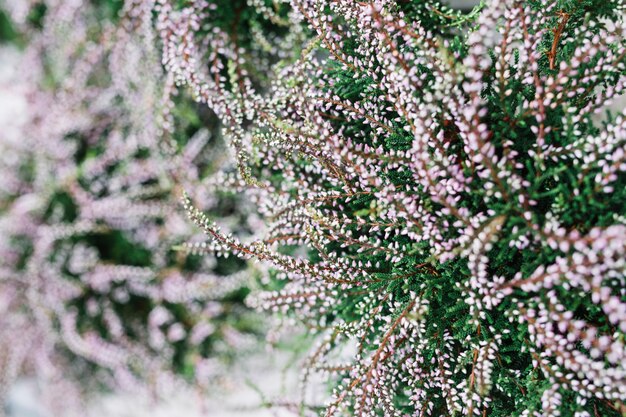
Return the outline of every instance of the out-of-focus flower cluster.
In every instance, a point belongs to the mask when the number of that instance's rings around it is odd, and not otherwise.
[[[248,242],[223,231],[186,197],[190,217],[214,241],[209,251],[226,251],[273,266],[263,280],[267,290],[253,297],[254,303],[283,317],[287,330],[303,324],[320,338],[304,368],[304,386],[313,372],[328,375],[335,388],[332,400],[323,407],[325,415],[388,416],[621,416],[626,410],[626,286],[624,281],[626,245],[626,115],[613,113],[600,121],[597,117],[614,97],[623,94],[626,73],[623,6],[620,1],[502,0],[487,2],[466,16],[433,1],[292,0],[290,16],[294,26],[303,25],[311,40],[297,48],[301,53],[297,62],[282,64],[269,89],[258,91],[248,79],[249,63],[217,31],[206,37],[193,20],[207,11],[196,1],[180,22],[163,15],[160,21],[167,69],[219,116],[237,153],[240,174],[230,185],[255,200],[268,228],[264,236]],[[304,413],[319,411],[304,398],[291,406]]]
[[[173,78],[164,72],[153,13],[156,7],[151,1],[104,2],[70,1],[23,2],[19,0],[3,3],[27,43],[14,75],[1,84],[3,97],[21,97],[25,103],[18,116],[0,131],[0,350],[0,392],[4,393],[17,376],[36,376],[53,414],[80,409],[69,405],[72,400],[80,401],[85,391],[103,385],[129,390],[147,389],[160,395],[179,382],[191,381],[204,388],[219,380],[234,352],[243,353],[251,347],[261,326],[258,317],[242,304],[249,276],[236,258],[224,259],[187,255],[175,249],[183,241],[203,242],[204,238],[192,230],[179,203],[183,188],[195,190],[205,209],[222,218],[224,226],[243,236],[258,228],[243,199],[226,190],[219,191],[219,182],[211,178],[216,170],[228,170],[231,163],[219,134],[211,134],[216,117],[176,90]]]

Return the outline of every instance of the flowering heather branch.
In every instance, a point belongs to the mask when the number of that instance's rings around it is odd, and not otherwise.
[[[496,0],[465,18],[436,2],[292,0],[288,18],[314,39],[301,45],[300,57],[279,64],[269,85],[254,90],[233,37],[216,30],[210,36],[197,29],[203,10],[183,13],[185,19],[162,18],[167,69],[219,117],[237,153],[241,179],[230,182],[235,190],[248,193],[266,222],[266,233],[249,244],[222,232],[186,198],[184,202],[191,219],[214,241],[215,247],[272,266],[262,282],[267,291],[253,295],[252,302],[317,331],[320,341],[306,362],[303,381],[319,369],[334,382],[333,396],[323,415],[441,416],[445,415],[516,416],[620,416],[626,411],[624,264],[626,244],[625,185],[626,115],[612,115],[601,121],[595,116],[623,91],[626,72],[623,9],[619,1]],[[333,364],[333,353],[352,347],[356,350],[349,364]],[[303,397],[301,413],[315,410]]]

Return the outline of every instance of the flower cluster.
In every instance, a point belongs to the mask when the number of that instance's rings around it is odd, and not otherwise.
[[[204,239],[190,227],[180,206],[181,189],[194,189],[204,208],[222,219],[223,226],[245,236],[256,227],[254,214],[249,214],[245,199],[221,189],[213,174],[232,165],[225,155],[222,138],[210,132],[216,117],[197,107],[187,95],[179,92],[162,67],[152,2],[129,1],[113,13],[106,7],[117,2],[103,2],[100,6],[81,1],[48,1],[37,21],[19,21],[24,3],[18,0],[10,9],[28,43],[14,77],[1,83],[2,91],[25,99],[25,119],[0,133],[0,373],[0,393],[4,394],[16,376],[36,376],[53,413],[81,410],[68,404],[70,400],[80,401],[84,390],[102,384],[127,390],[146,389],[159,394],[184,381],[192,381],[204,387],[220,380],[234,353],[250,350],[262,325],[256,315],[242,303],[250,274],[242,272],[243,263],[235,258],[225,260],[181,253],[175,247],[188,240],[201,244]]]
[[[225,136],[235,149],[240,173],[228,175],[228,186],[253,200],[267,225],[263,235],[249,241],[223,232],[185,196],[189,216],[212,241],[202,252],[229,252],[271,266],[261,282],[265,290],[252,295],[252,303],[283,318],[285,326],[302,323],[320,339],[304,366],[303,385],[318,371],[334,382],[333,398],[324,407],[324,415],[445,416],[619,416],[626,412],[626,310],[624,281],[626,244],[626,114],[600,116],[614,97],[623,94],[626,71],[623,7],[620,1],[494,0],[465,16],[434,1],[372,0],[292,0],[287,14],[299,56],[280,55],[267,84],[253,82],[251,61],[240,53],[237,38],[218,28],[207,33],[199,22],[214,12],[200,1],[172,17],[167,6],[159,22],[167,71],[221,118]],[[302,413],[318,413],[304,391],[298,406]]]

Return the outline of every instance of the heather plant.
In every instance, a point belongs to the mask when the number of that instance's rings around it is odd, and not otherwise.
[[[331,400],[320,409],[303,395],[296,405],[302,414],[374,416],[626,416],[625,335],[626,331],[625,254],[626,115],[607,111],[608,104],[623,92],[625,71],[624,4],[618,0],[493,0],[464,15],[435,1],[355,1],[293,0],[286,12],[299,56],[278,62],[269,87],[255,87],[250,60],[238,53],[236,37],[223,36],[223,28],[207,33],[196,20],[208,13],[203,2],[194,2],[174,19],[165,12],[159,19],[166,69],[221,119],[225,136],[235,149],[239,170],[223,182],[237,192],[249,195],[266,224],[262,237],[246,240],[224,231],[187,196],[184,203],[192,220],[203,230],[211,242],[185,246],[194,253],[231,253],[269,266],[250,302],[275,314],[288,330],[304,326],[316,341],[301,373],[304,388],[313,373],[322,373],[333,386]]]
[[[0,391],[3,395],[17,376],[34,376],[40,384],[46,405],[55,416],[77,411],[84,394],[103,387],[163,394],[184,381],[203,389],[219,385],[235,353],[241,355],[252,348],[262,326],[257,316],[242,304],[249,276],[240,260],[187,255],[175,250],[182,241],[203,239],[188,226],[180,202],[181,189],[193,189],[204,209],[221,218],[224,226],[241,235],[249,235],[256,228],[254,215],[248,211],[244,198],[219,190],[220,176],[213,178],[216,171],[228,171],[232,164],[218,131],[214,132],[215,116],[175,88],[174,79],[163,70],[154,18],[155,5],[148,1],[107,2],[54,1],[26,3],[20,0],[3,4],[14,23],[13,32],[25,49],[16,76],[1,87],[26,98],[26,121],[0,133],[0,349]]]

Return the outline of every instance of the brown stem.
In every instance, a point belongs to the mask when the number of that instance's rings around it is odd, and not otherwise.
[[[559,12],[561,20],[558,26],[554,31],[554,38],[550,52],[548,54],[549,61],[551,70],[555,69],[556,64],[556,60],[557,50],[560,40],[566,25],[570,17],[568,13],[563,12]]]

